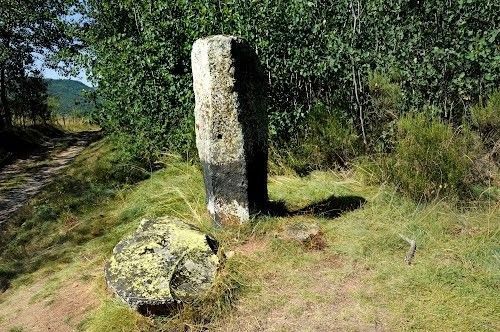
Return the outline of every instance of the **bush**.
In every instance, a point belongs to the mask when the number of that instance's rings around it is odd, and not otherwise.
[[[476,130],[480,133],[485,145],[489,149],[494,149],[493,154],[496,154],[496,159],[498,162],[500,155],[500,89],[490,95],[486,104],[481,103],[471,108],[471,115],[472,123]]]
[[[150,149],[186,151],[192,144],[194,98],[192,91],[190,56],[192,43],[198,38],[213,34],[232,34],[244,37],[255,47],[264,68],[268,72],[270,137],[284,146],[298,131],[307,129],[305,118],[318,100],[338,105],[360,134],[362,118],[366,127],[378,120],[367,113],[360,117],[357,107],[369,100],[367,85],[368,74],[375,68],[395,68],[399,75],[400,88],[404,92],[403,109],[420,108],[427,104],[445,105],[457,124],[461,121],[466,106],[476,101],[481,92],[493,90],[500,82],[497,48],[499,35],[496,25],[500,5],[496,2],[479,0],[447,2],[439,1],[364,1],[359,13],[353,12],[349,1],[169,1],[114,1],[82,0],[82,23],[87,28],[79,30],[83,35],[77,37],[90,48],[77,58],[91,67],[90,75],[98,81],[97,99],[101,104],[96,116],[105,130],[124,133],[149,142]],[[387,107],[386,101],[399,94],[392,82],[380,82],[389,87],[380,96],[381,104],[374,107]],[[394,106],[391,100],[388,110]]]
[[[287,155],[286,161],[291,168],[301,175],[306,174],[315,169],[328,169],[345,167],[352,158],[360,154],[362,148],[362,144],[353,125],[349,120],[344,118],[341,111],[337,110],[328,110],[324,104],[318,103],[313,109],[307,119],[307,132],[296,140],[300,143],[293,147],[289,148],[290,152]]]
[[[397,82],[397,75],[394,73],[390,75],[379,71],[375,71],[369,74],[368,82],[368,86],[370,101],[370,107],[367,113],[367,134],[368,142],[372,150],[379,152],[390,151],[394,146],[394,125],[399,117],[403,107],[404,95],[400,86]]]
[[[478,137],[471,130],[466,127],[455,129],[450,125],[434,118],[429,118],[424,113],[407,115],[397,122],[396,144],[394,152],[379,163],[379,176],[393,183],[403,192],[415,199],[430,200],[437,197],[461,197],[470,195],[475,184],[481,181],[480,175],[476,173],[475,162],[482,154],[482,145]]]
[[[486,105],[484,105],[481,103],[471,108],[471,115],[473,124],[480,128],[480,129],[485,127],[498,130],[500,127],[500,90],[496,90],[489,96]]]

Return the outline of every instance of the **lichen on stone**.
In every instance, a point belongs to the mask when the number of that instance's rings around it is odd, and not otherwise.
[[[207,208],[216,223],[222,225],[245,222],[265,209],[268,197],[267,186],[268,134],[266,97],[267,93],[266,80],[254,49],[244,40],[234,36],[217,35],[199,39],[194,43],[192,51],[193,87],[195,95],[195,121],[196,143],[203,170],[206,192]]]
[[[219,260],[216,251],[209,242],[207,235],[180,220],[166,217],[164,218],[143,220],[135,233],[119,242],[116,246],[105,270],[107,284],[119,297],[132,307],[137,309],[151,306],[166,305],[177,302],[187,302],[202,298],[210,288],[215,278],[219,264]]]

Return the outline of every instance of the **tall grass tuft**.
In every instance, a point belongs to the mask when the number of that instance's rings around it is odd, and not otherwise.
[[[393,183],[404,193],[416,200],[431,200],[438,197],[459,198],[469,197],[472,192],[474,185],[481,181],[481,174],[478,174],[475,163],[484,153],[481,142],[477,135],[465,126],[456,129],[436,118],[430,118],[422,113],[405,115],[397,122],[396,143],[393,154],[382,156],[377,162],[375,167],[371,167],[378,181],[388,181]]]
[[[471,118],[473,126],[480,134],[485,145],[490,151],[491,158],[496,161],[497,164],[500,164],[500,90],[497,90],[490,95],[486,103],[481,103],[471,108]]]

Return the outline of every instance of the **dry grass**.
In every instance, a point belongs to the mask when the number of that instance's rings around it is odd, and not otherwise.
[[[69,281],[63,284],[58,284],[56,289],[52,289],[48,292],[43,288],[47,286],[45,279],[39,279],[35,283],[21,289],[15,290],[13,295],[8,291],[3,296],[7,299],[2,304],[2,319],[0,322],[0,330],[6,330],[15,326],[23,327],[26,331],[43,332],[48,330],[62,332],[69,332],[74,331],[89,311],[97,305],[98,301],[94,293],[92,285],[89,281]]]
[[[87,119],[81,117],[67,116],[58,116],[52,121],[57,125],[67,132],[75,133],[85,131],[96,131],[100,130],[100,127],[92,123]]]
[[[225,229],[214,229],[205,210],[202,176],[198,167],[175,160],[168,160],[165,168],[152,174],[150,178],[137,184],[99,190],[98,200],[89,195],[88,200],[66,197],[64,213],[57,213],[50,223],[35,224],[41,234],[27,239],[20,231],[13,240],[34,253],[23,258],[21,262],[27,264],[41,255],[45,258],[18,275],[12,282],[12,288],[0,296],[0,311],[47,276],[53,276],[57,285],[71,285],[83,278],[92,291],[89,314],[76,315],[76,309],[52,320],[64,321],[73,317],[81,317],[78,329],[92,331],[177,331],[209,329],[215,331],[288,331],[435,330],[494,331],[500,329],[500,240],[500,203],[491,201],[460,210],[441,201],[421,206],[401,197],[390,188],[365,186],[355,175],[329,172],[314,172],[305,179],[292,175],[270,177],[270,198],[286,202],[287,209],[295,211],[333,196],[362,196],[368,201],[361,208],[330,218],[305,213],[279,217],[262,216],[243,226]],[[135,229],[140,218],[162,215],[178,216],[194,224],[218,238],[229,257],[213,292],[207,300],[193,307],[186,307],[170,317],[154,319],[145,318],[126,308],[107,293],[103,281],[102,266],[121,237]],[[279,235],[287,224],[310,221],[319,225],[325,244],[320,250],[312,250],[297,242],[282,239]],[[104,153],[109,154],[109,145],[99,143],[83,154],[68,172],[74,177],[82,173],[88,182]],[[40,300],[57,304],[59,292],[47,285],[46,290],[31,303],[26,303],[18,314],[27,317]],[[33,202],[25,217],[29,223],[30,214],[43,204],[54,209],[53,201],[61,198],[49,191]],[[400,238],[399,234],[415,239],[418,247],[414,263],[408,267],[403,260],[409,245]],[[2,322],[7,328],[28,327],[27,323],[17,321],[8,326],[6,318]],[[5,264],[8,257],[2,254],[0,263]],[[44,238],[58,238],[55,243]]]

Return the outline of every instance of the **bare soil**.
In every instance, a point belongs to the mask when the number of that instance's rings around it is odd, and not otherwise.
[[[1,309],[0,318],[0,331],[8,331],[16,328],[23,331],[44,332],[48,331],[65,332],[76,331],[81,321],[89,311],[98,305],[98,302],[91,282],[77,281],[73,280],[63,284],[53,293],[46,297],[39,298],[37,295],[44,291],[47,281],[42,279],[28,286],[7,291],[2,296],[3,301],[0,305]]]

